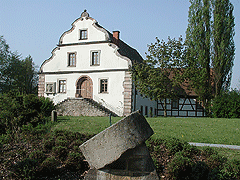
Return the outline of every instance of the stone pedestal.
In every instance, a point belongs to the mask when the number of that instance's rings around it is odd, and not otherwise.
[[[135,112],[106,129],[95,136],[80,146],[81,151],[90,165],[91,168],[88,173],[85,177],[85,179],[90,180],[118,180],[131,179],[135,180],[152,179],[159,179],[156,172],[154,164],[151,158],[148,150],[144,142],[153,134],[153,131],[149,125],[144,117],[139,113]]]
[[[53,110],[51,113],[51,121],[56,122],[57,120],[57,111]]]

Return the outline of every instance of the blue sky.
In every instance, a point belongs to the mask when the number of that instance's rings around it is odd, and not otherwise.
[[[78,0],[0,0],[0,35],[4,36],[12,51],[18,51],[24,57],[31,55],[36,65],[40,66],[43,61],[51,56],[51,52],[58,42],[59,38],[63,33],[71,28],[71,23],[80,16],[85,8],[92,18],[96,19],[99,24],[111,32],[115,30],[119,30],[121,39],[131,46],[137,49],[140,54],[145,58],[145,52],[147,52],[147,45],[155,42],[155,38],[167,40],[168,36],[178,38],[181,34],[184,38],[188,22],[188,9],[190,4],[188,0],[90,0],[86,1]],[[240,0],[231,0],[234,6],[235,26],[235,38],[236,53],[233,71],[232,88],[240,88],[240,4]]]

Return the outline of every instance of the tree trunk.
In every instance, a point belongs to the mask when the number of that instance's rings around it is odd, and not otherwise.
[[[164,117],[167,117],[167,113],[166,104],[166,97],[164,100]]]

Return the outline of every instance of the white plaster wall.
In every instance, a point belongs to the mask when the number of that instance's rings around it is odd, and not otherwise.
[[[155,113],[155,108],[157,108],[157,104],[156,101],[152,101],[148,98],[144,98],[139,94],[141,93],[137,93],[136,98],[136,110],[140,110],[142,105],[143,107],[143,115],[145,115],[145,108],[147,105],[148,109],[148,116],[150,116],[150,107],[152,107],[153,111],[152,113],[154,117]]]
[[[51,82],[55,82],[57,86],[56,87],[57,91],[58,89],[58,81],[62,79],[66,79],[66,89],[67,93],[47,94],[45,92],[45,97],[49,97],[49,98],[53,99],[54,103],[56,104],[68,98],[75,98],[76,88],[76,83],[79,77],[85,75],[89,76],[92,80],[93,84],[93,99],[103,104],[103,105],[116,113],[121,116],[123,115],[123,104],[124,98],[123,93],[124,91],[123,84],[125,72],[123,71],[114,71],[116,72],[94,73],[87,73],[89,74],[84,73],[62,74],[46,75],[45,77],[45,81],[46,83]],[[99,84],[99,80],[107,77],[108,81],[108,93],[104,94],[99,92],[100,90]]]
[[[45,96],[52,98],[55,104],[60,102],[67,98],[74,98],[76,90],[76,82],[79,77],[85,75],[89,76],[93,82],[93,99],[97,101],[102,101],[102,104],[111,110],[114,109],[117,114],[121,116],[123,115],[123,103],[124,99],[123,90],[124,92],[123,84],[125,73],[125,71],[113,71],[116,70],[127,70],[131,62],[118,55],[117,51],[118,47],[108,42],[100,43],[99,42],[108,40],[108,34],[106,30],[97,26],[95,20],[91,18],[86,18],[84,17],[82,21],[81,18],[74,21],[71,29],[63,33],[60,39],[60,46],[55,48],[52,52],[52,56],[44,62],[41,68],[42,72],[45,73],[45,88],[47,83],[52,82],[56,82],[56,89],[58,89],[58,81],[61,79],[65,79],[67,88],[66,89],[67,93],[45,94]],[[108,78],[108,94],[103,94],[99,93],[99,78]],[[91,51],[100,51],[100,66],[91,66]],[[68,53],[76,53],[76,67],[68,67]],[[80,30],[87,30],[88,35],[86,40],[80,40]],[[49,72],[56,72],[56,74],[46,74]],[[99,71],[105,71],[103,72],[97,72]]]
[[[88,18],[90,19],[82,18],[85,20],[78,19],[72,24],[73,26],[70,30],[65,32],[62,36],[61,41],[62,39],[62,44],[68,44],[82,42],[101,41],[105,41],[106,39],[107,41],[105,32],[102,31],[95,27],[94,26],[93,24],[96,23],[96,20],[92,19]],[[80,38],[80,30],[87,30],[88,34],[88,38],[85,40],[79,40]]]
[[[55,54],[51,60],[44,64],[42,68],[44,72],[68,71],[79,71],[83,70],[90,71],[94,70],[115,69],[119,69],[128,68],[128,61],[116,55],[115,50],[116,52],[116,48],[113,48],[113,46],[109,46],[109,43],[106,43],[102,44],[96,44],[80,45],[68,46],[60,47],[54,52]],[[91,66],[91,51],[100,51],[100,65],[98,66]],[[72,53],[70,52],[76,52],[76,67],[68,67],[68,53]]]

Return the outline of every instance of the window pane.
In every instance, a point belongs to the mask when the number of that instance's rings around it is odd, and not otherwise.
[[[107,79],[104,79],[100,80],[100,93],[108,92],[107,91]]]
[[[80,39],[87,39],[87,30],[80,30]]]
[[[92,52],[92,65],[99,65],[99,53],[97,52]]]
[[[59,83],[59,92],[61,93],[65,93],[66,91],[66,80],[60,80]]]
[[[75,66],[76,64],[76,54],[74,53],[69,53],[68,66]]]

